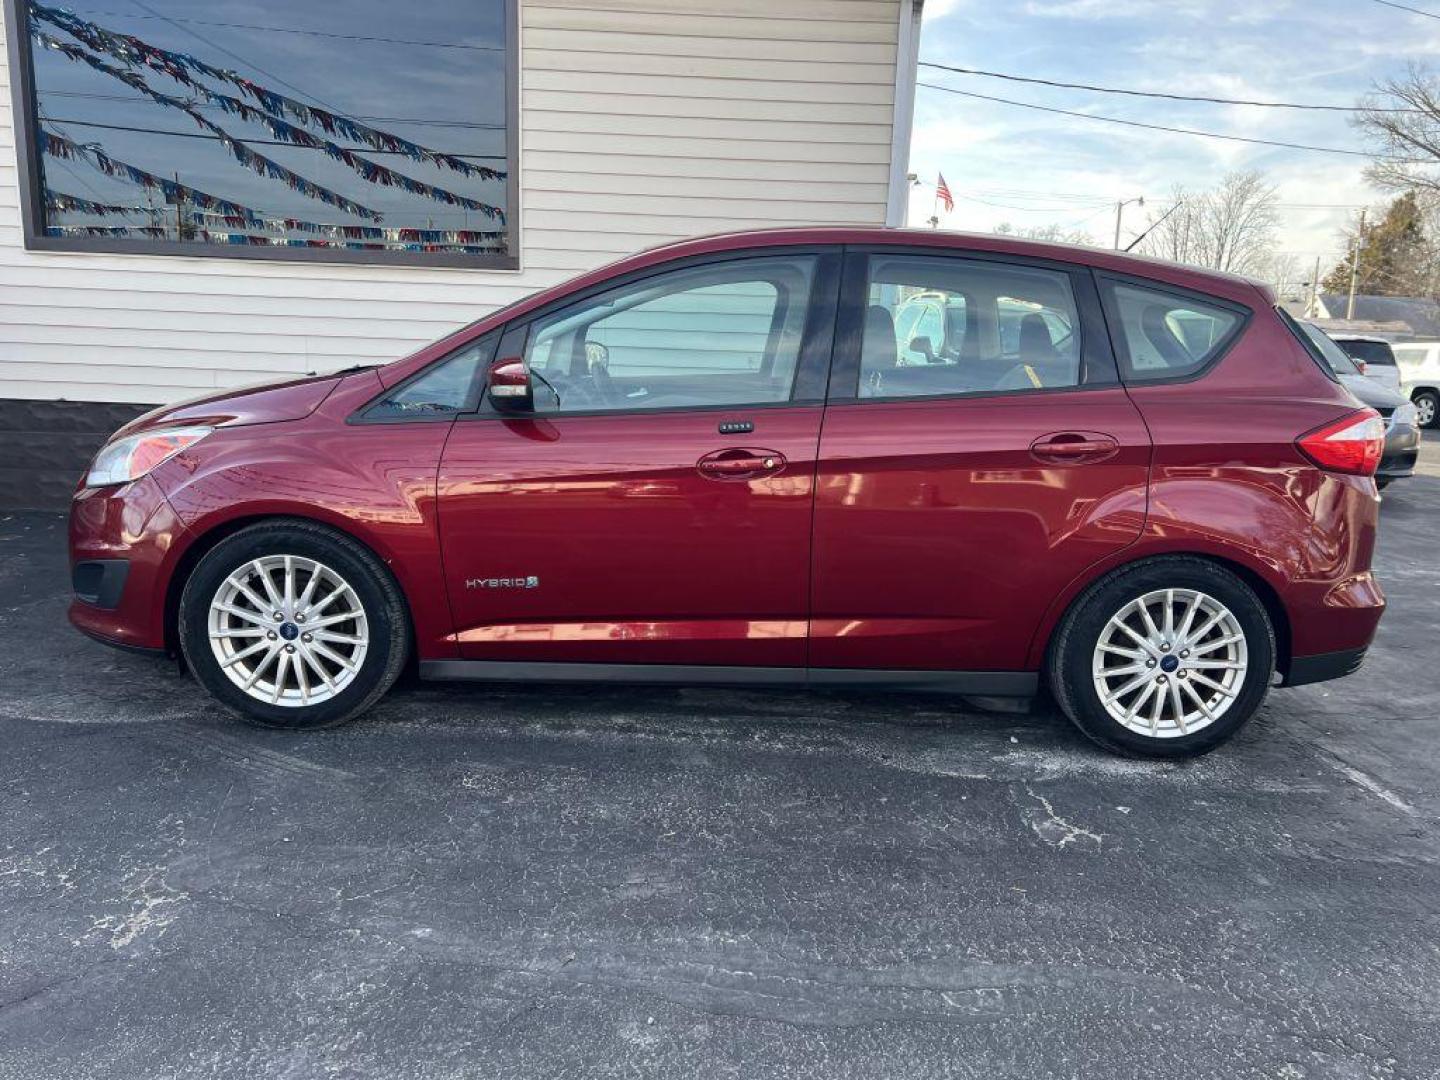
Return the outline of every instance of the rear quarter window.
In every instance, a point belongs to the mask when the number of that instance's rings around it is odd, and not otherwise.
[[[1222,354],[1243,327],[1245,316],[1240,309],[1165,290],[1116,281],[1104,282],[1112,315],[1112,333],[1115,338],[1123,376],[1128,383],[1186,378],[1199,373]]]

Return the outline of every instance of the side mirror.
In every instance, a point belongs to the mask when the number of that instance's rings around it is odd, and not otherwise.
[[[508,359],[498,363],[491,368],[488,375],[487,392],[491,402],[497,410],[518,413],[534,411],[533,386],[529,370],[521,359]]]

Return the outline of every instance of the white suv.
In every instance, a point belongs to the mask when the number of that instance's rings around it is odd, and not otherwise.
[[[1401,393],[1401,377],[1391,343],[1384,339],[1352,334],[1326,332],[1356,364],[1364,376],[1383,385],[1396,393]]]
[[[1402,392],[1415,403],[1418,415],[1417,419],[1421,426],[1431,428],[1440,427],[1440,341],[1414,341],[1397,344],[1393,347],[1400,373]]]

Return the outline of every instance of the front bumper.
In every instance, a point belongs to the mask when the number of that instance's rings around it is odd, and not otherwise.
[[[166,591],[185,529],[159,487],[149,475],[131,483],[118,486],[78,489],[72,501],[69,529],[71,572],[76,594],[68,612],[71,623],[87,635],[117,646],[148,651],[166,649],[165,616]]]

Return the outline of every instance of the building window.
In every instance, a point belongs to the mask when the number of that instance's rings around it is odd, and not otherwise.
[[[285,0],[249,0],[242,8],[216,0],[124,0],[76,10],[40,0],[6,0],[20,128],[27,246],[43,249],[513,268],[516,264],[516,0],[437,0],[414,6],[350,0],[311,4]]]

